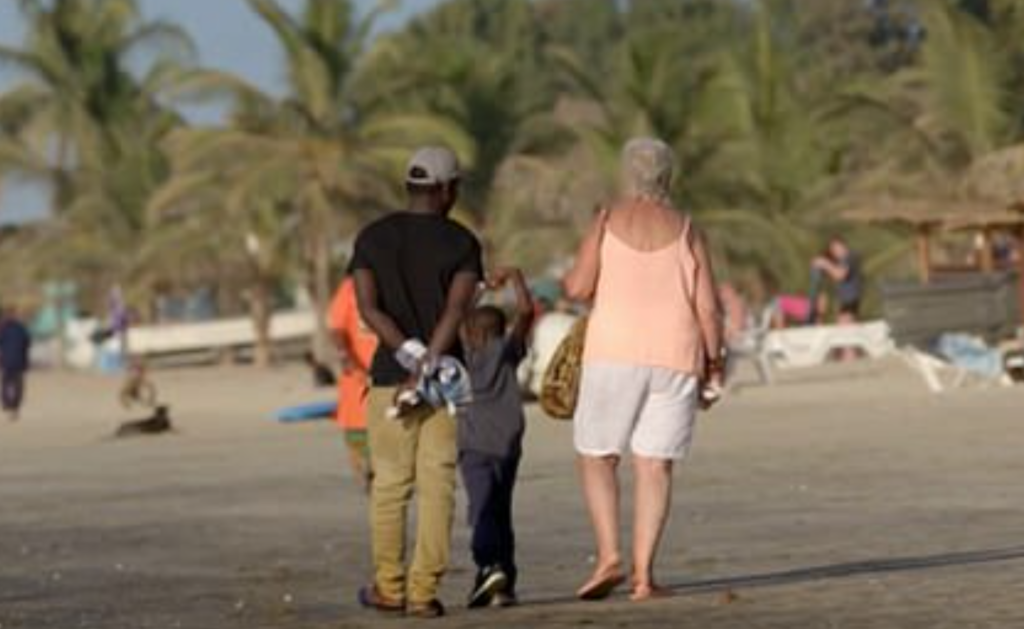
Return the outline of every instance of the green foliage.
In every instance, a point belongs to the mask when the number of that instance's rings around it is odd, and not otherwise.
[[[144,209],[149,195],[168,176],[169,168],[159,142],[181,121],[176,113],[158,104],[162,90],[174,84],[193,48],[187,36],[176,25],[142,20],[133,0],[22,0],[20,4],[30,27],[25,47],[18,49],[0,47],[0,61],[13,69],[20,82],[0,98],[0,170],[43,182],[53,191],[53,219],[25,265],[43,276],[75,276],[80,282],[100,285],[125,281],[144,293],[148,269],[138,265],[137,253],[150,232]],[[140,50],[151,53],[140,67],[133,58]]]
[[[897,269],[907,261],[906,239],[898,231],[851,227],[840,219],[843,208],[879,194],[914,196],[955,194],[963,174],[986,156],[1020,141],[1024,119],[1024,7],[1018,0],[924,0],[896,3],[826,0],[448,0],[391,33],[375,34],[376,18],[393,4],[330,0],[305,0],[296,12],[273,0],[247,0],[249,8],[276,37],[286,84],[285,96],[264,93],[240,77],[190,67],[191,44],[177,26],[142,20],[134,0],[18,0],[30,33],[19,48],[0,48],[0,62],[23,79],[0,97],[0,172],[46,182],[54,191],[53,219],[32,234],[33,264],[42,274],[74,276],[84,282],[130,281],[141,301],[157,283],[207,283],[229,277],[253,295],[278,292],[283,284],[304,283],[322,308],[331,288],[336,249],[361,223],[402,202],[401,169],[412,147],[425,141],[450,143],[466,163],[462,211],[485,237],[492,256],[540,271],[568,256],[595,207],[616,195],[619,150],[630,137],[653,134],[672,144],[679,158],[675,202],[707,230],[722,273],[798,291],[806,281],[806,263],[830,232],[848,232],[874,274]],[[226,101],[230,118],[217,128],[191,129],[173,106],[182,98]],[[27,249],[8,237],[6,251]]]

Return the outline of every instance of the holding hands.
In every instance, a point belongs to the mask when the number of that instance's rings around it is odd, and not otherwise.
[[[512,267],[499,267],[492,271],[485,284],[487,289],[494,291],[502,289],[511,282],[521,282],[525,283],[525,277],[520,269]]]

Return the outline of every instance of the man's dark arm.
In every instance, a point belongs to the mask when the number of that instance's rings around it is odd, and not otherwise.
[[[367,269],[358,269],[353,274],[356,286],[357,300],[360,314],[365,322],[377,335],[380,340],[386,346],[394,351],[398,351],[406,340],[406,336],[389,315],[380,309],[376,281],[373,272]]]
[[[815,266],[823,271],[835,282],[842,282],[846,280],[850,273],[850,268],[848,260],[840,263],[834,262],[826,258],[820,257],[816,259]]]
[[[449,351],[454,345],[457,339],[459,327],[468,311],[472,307],[476,294],[479,277],[476,272],[464,271],[456,274],[448,292],[445,308],[441,318],[434,331],[429,343],[429,355],[433,358],[437,358]]]

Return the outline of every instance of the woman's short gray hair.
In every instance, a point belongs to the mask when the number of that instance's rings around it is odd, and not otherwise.
[[[650,197],[661,200],[667,199],[670,195],[675,163],[674,151],[664,142],[656,138],[641,137],[632,139],[626,143],[622,153],[622,168],[626,191],[629,195]]]

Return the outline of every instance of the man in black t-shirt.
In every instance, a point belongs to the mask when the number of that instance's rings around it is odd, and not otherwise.
[[[443,615],[444,609],[436,597],[441,577],[447,568],[454,506],[456,449],[456,422],[444,409],[421,408],[393,419],[386,413],[403,389],[413,385],[420,374],[442,355],[463,356],[457,333],[482,277],[480,244],[472,233],[447,217],[458,195],[459,169],[454,153],[444,147],[427,147],[416,152],[407,168],[406,185],[409,195],[409,209],[388,215],[364,228],[357,238],[351,268],[355,279],[361,316],[381,340],[370,370],[372,386],[368,403],[368,431],[373,478],[370,509],[375,582],[360,592],[360,602],[369,607],[424,617]],[[407,576],[405,565],[406,514],[412,494],[417,496],[417,527],[413,557]]]

